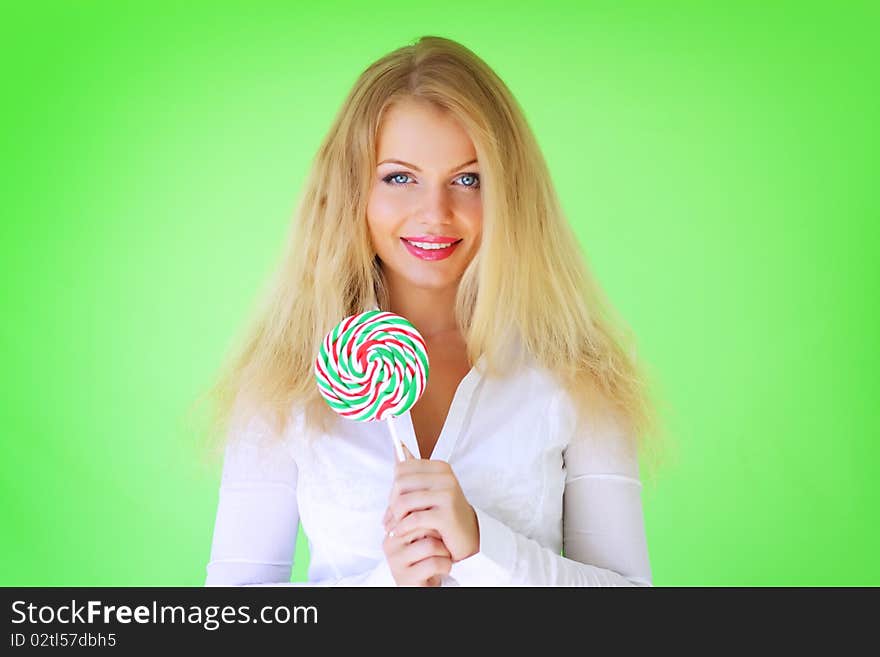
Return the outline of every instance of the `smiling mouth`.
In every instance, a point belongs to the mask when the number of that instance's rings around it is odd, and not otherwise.
[[[462,239],[460,239],[444,243],[435,243],[415,241],[409,240],[405,238],[400,238],[405,242],[417,248],[425,250],[436,250],[448,247],[462,241]]]
[[[430,261],[442,260],[450,256],[457,248],[457,246],[464,240],[460,239],[442,245],[420,242],[414,243],[404,238],[399,238],[406,248],[410,253],[421,260]]]

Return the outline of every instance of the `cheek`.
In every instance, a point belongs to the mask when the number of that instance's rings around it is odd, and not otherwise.
[[[471,233],[475,235],[479,235],[481,231],[483,211],[482,206],[482,201],[478,194],[475,198],[463,200],[459,207],[459,214],[466,219]]]
[[[367,220],[372,235],[377,238],[387,237],[387,233],[393,229],[405,215],[405,208],[401,207],[400,201],[392,196],[373,191],[367,206]]]

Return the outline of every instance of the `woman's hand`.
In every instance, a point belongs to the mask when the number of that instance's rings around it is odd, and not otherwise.
[[[432,529],[417,529],[404,534],[388,530],[387,523],[389,516],[388,508],[383,521],[386,531],[386,537],[383,543],[383,551],[397,586],[411,586],[434,587],[440,586],[442,575],[450,573],[452,561],[450,554],[437,531]],[[415,458],[404,445],[406,460],[415,460]]]
[[[404,445],[407,460],[396,464],[394,481],[384,521],[386,532],[393,532],[396,537],[409,536],[438,535],[448,552],[453,563],[475,554],[479,549],[479,529],[476,513],[463,494],[458,481],[448,463],[440,460],[415,459]]]
[[[436,531],[417,529],[405,534],[387,534],[383,544],[383,548],[389,567],[397,585],[404,586],[436,587],[440,585],[441,576],[450,572],[452,562],[449,552]]]

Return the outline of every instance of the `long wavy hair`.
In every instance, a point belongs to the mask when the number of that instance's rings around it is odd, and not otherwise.
[[[473,142],[482,171],[483,224],[481,246],[458,282],[455,315],[472,364],[485,355],[486,376],[503,376],[522,362],[512,362],[500,336],[517,335],[525,353],[550,372],[568,390],[582,424],[610,412],[624,423],[625,433],[656,467],[663,450],[657,449],[664,433],[647,369],[637,358],[633,333],[615,311],[595,279],[562,210],[543,155],[519,105],[503,81],[484,61],[458,42],[435,36],[425,36],[376,60],[360,74],[335,117],[314,158],[296,206],[281,260],[255,302],[252,316],[216,376],[190,409],[209,404],[206,431],[208,452],[216,456],[236,433],[230,430],[235,418],[259,413],[278,437],[284,434],[294,408],[304,410],[306,433],[325,430],[338,418],[319,395],[312,370],[322,338],[343,318],[375,307],[387,310],[389,297],[383,268],[371,245],[365,214],[376,163],[377,130],[385,111],[397,101],[413,97],[431,102],[458,118]]]

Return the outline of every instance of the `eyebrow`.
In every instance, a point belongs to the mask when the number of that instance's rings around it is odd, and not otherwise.
[[[386,159],[379,163],[379,165],[387,163],[394,163],[406,166],[411,168],[417,171],[417,172],[421,172],[421,169],[415,165],[402,160],[394,159]],[[466,166],[473,164],[478,163],[478,159],[474,159],[469,161],[452,168],[449,173],[451,173],[460,169]]]

